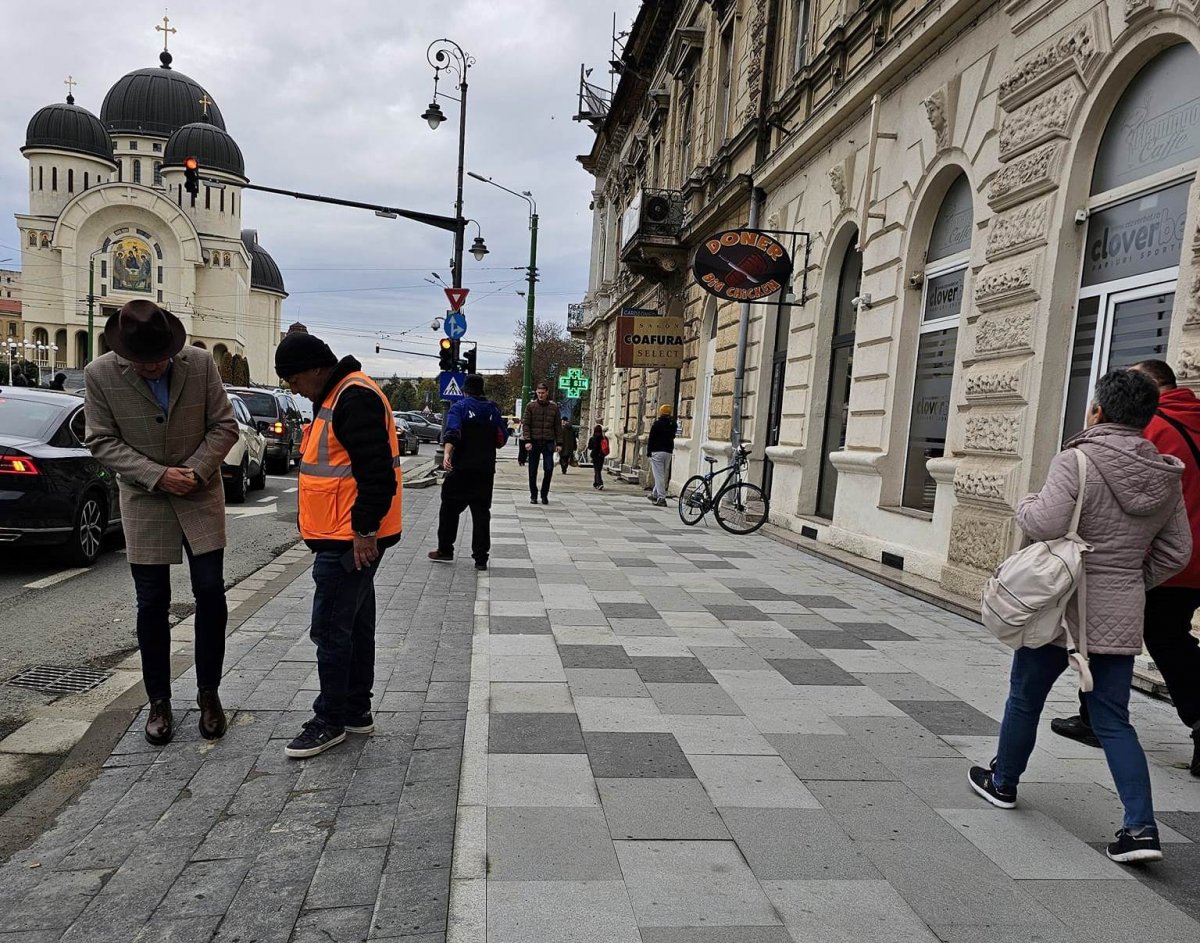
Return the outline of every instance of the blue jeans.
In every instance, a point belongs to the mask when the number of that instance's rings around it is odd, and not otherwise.
[[[543,473],[540,491],[541,497],[547,497],[549,490],[555,462],[555,442],[534,440],[532,444],[532,450],[528,453],[527,460],[530,493],[532,498],[536,498],[538,494],[538,469],[540,456]]]
[[[347,718],[356,718],[370,711],[374,676],[376,605],[374,586],[375,573],[382,560],[382,555],[373,566],[347,572],[341,563],[342,551],[321,551],[316,554],[312,572],[316,588],[314,596],[310,636],[316,646],[320,693],[313,703],[314,714],[329,726],[343,727]]]
[[[1129,720],[1129,704],[1134,656],[1094,654],[1089,657],[1094,689],[1084,695],[1096,734],[1101,741],[1106,759],[1125,810],[1124,826],[1132,831],[1148,828],[1157,832],[1147,762],[1136,733]],[[1010,679],[1010,689],[1000,734],[994,776],[996,787],[1007,790],[1016,788],[1035,745],[1038,721],[1052,685],[1068,666],[1066,650],[1055,644],[1034,649],[1022,647],[1015,652]]]

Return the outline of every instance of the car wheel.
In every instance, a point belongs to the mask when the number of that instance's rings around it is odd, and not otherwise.
[[[225,488],[228,503],[240,504],[246,501],[248,480],[247,467],[247,460],[243,459],[242,463],[238,466],[233,477],[227,481]]]
[[[86,492],[76,512],[67,554],[71,562],[78,566],[92,566],[100,553],[106,522],[104,502],[97,492]]]
[[[265,489],[266,485],[266,469],[265,467],[266,461],[265,456],[259,464],[257,473],[251,476],[249,482],[249,488],[256,491]]]

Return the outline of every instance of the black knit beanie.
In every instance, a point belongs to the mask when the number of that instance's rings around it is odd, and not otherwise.
[[[298,331],[287,334],[280,343],[275,352],[275,366],[277,375],[285,379],[310,369],[337,366],[338,359],[326,343],[314,335]]]

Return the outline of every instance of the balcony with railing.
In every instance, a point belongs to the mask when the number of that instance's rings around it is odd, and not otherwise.
[[[620,258],[631,273],[656,281],[666,280],[686,262],[687,248],[681,244],[681,236],[686,220],[686,206],[682,193],[671,190],[646,189],[638,192],[625,210],[621,230],[623,243],[620,249]]]

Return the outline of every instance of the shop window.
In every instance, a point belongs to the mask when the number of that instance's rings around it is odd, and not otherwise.
[[[905,507],[932,513],[936,491],[935,483],[927,469],[927,461],[944,455],[956,353],[958,327],[962,310],[973,223],[972,193],[966,175],[960,175],[946,193],[935,220],[927,253],[912,401],[905,459],[904,481],[901,504]]]
[[[834,332],[829,349],[829,385],[822,443],[822,461],[818,483],[816,515],[832,520],[835,507],[837,472],[829,457],[833,452],[841,450],[845,444],[848,424],[856,325],[858,311],[852,300],[860,294],[862,275],[862,253],[857,247],[857,231],[851,235],[840,269],[834,315]]]

